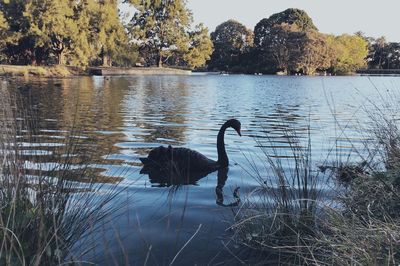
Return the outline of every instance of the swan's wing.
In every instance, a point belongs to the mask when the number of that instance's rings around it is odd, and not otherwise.
[[[202,154],[196,151],[186,148],[173,148],[170,146],[167,148],[161,146],[151,150],[147,158],[140,158],[140,159],[144,165],[167,169],[174,168],[177,170],[181,170],[194,172],[201,171],[201,172],[208,171],[212,171],[218,168],[217,162],[208,158]]]
[[[187,168],[191,171],[204,171],[215,169],[217,168],[217,162],[208,158],[204,155],[196,151],[190,149],[184,148],[173,148],[171,154],[171,160],[176,163],[178,168]]]

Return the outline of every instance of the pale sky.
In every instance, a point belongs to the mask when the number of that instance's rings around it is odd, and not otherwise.
[[[376,37],[385,36],[388,41],[393,41],[400,42],[400,0],[188,0],[188,7],[192,10],[194,17],[196,23],[202,22],[209,28],[210,32],[214,31],[216,26],[229,19],[235,19],[242,23],[251,29],[263,18],[268,17],[274,13],[280,12],[288,8],[297,8],[305,10],[313,20],[320,32],[337,34],[348,33],[352,34],[357,31],[361,30],[368,36]]]

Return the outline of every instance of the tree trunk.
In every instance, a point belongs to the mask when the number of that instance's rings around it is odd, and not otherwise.
[[[36,55],[34,50],[29,50],[28,52],[28,56],[30,63],[32,66],[36,66],[37,64]]]
[[[60,51],[58,55],[58,65],[64,65],[65,63],[65,59],[64,52],[62,51]]]
[[[161,51],[159,51],[158,66],[158,67],[162,68],[162,64],[163,64],[162,58]]]
[[[103,54],[102,59],[102,66],[105,67],[111,67],[111,60],[109,55],[105,54]]]

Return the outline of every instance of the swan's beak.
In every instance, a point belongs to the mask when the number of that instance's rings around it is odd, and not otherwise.
[[[241,130],[239,129],[238,128],[237,132],[239,136],[243,136],[241,134]]]

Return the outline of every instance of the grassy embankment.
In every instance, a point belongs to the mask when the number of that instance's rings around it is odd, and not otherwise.
[[[77,67],[61,66],[31,66],[9,65],[0,65],[0,76],[24,76],[29,77],[27,76],[46,77],[67,77],[79,75],[86,75],[86,71],[82,69]]]
[[[114,75],[190,75],[192,71],[176,68],[166,67],[161,68],[155,67],[107,67],[90,67],[86,69],[76,67],[55,65],[53,66],[28,66],[6,65],[0,65],[0,76],[23,76],[27,77],[31,76],[36,77],[58,77],[58,78],[75,76],[90,75],[101,75],[105,76]]]
[[[286,135],[291,146],[291,158],[289,162],[278,155],[276,150],[270,153],[265,149],[265,169],[258,169],[249,161],[248,173],[259,181],[260,187],[252,192],[248,200],[237,210],[232,228],[235,232],[234,241],[251,249],[250,261],[241,263],[293,265],[399,265],[400,261],[400,130],[396,118],[398,109],[392,105],[398,106],[393,99],[391,106],[387,102],[380,107],[375,105],[374,111],[367,110],[370,120],[363,132],[366,140],[364,152],[357,151],[359,164],[340,161],[325,163],[317,168],[311,160],[311,140],[303,146],[294,131],[288,130]],[[392,110],[392,114],[384,114],[387,109]]]

